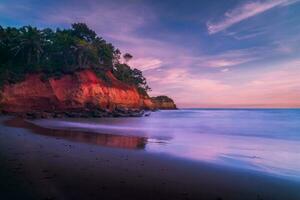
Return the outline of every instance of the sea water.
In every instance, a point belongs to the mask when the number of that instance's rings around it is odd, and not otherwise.
[[[168,155],[196,161],[206,162],[221,166],[233,167],[237,169],[248,170],[291,179],[300,180],[300,109],[182,109],[178,110],[153,112],[150,117],[130,118],[112,118],[90,119],[54,120],[41,120],[37,122],[41,125],[56,128],[68,128],[115,135],[145,137],[147,141],[144,150],[150,152],[168,154]]]

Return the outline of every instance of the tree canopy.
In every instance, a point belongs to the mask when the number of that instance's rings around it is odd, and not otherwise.
[[[121,51],[100,37],[84,23],[73,23],[70,29],[59,29],[53,30],[48,28],[44,29],[40,29],[30,26],[24,26],[19,28],[11,27],[5,27],[0,26],[0,85],[7,83],[14,83],[21,80],[29,73],[42,73],[49,77],[56,76],[60,76],[64,74],[73,73],[79,70],[88,69],[94,70],[98,76],[104,79],[106,71],[111,71],[119,80],[131,85],[135,85],[142,94],[146,94],[150,89],[140,70],[136,69],[132,69],[126,64],[120,64]],[[133,57],[127,53],[122,57],[127,61]]]

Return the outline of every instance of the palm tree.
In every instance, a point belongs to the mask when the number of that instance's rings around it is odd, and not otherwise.
[[[43,36],[43,32],[42,32],[36,28],[34,28],[30,26],[25,26],[20,29],[20,33],[19,38],[15,38],[18,40],[18,43],[11,49],[15,52],[15,56],[21,55],[25,56],[26,61],[28,66],[29,65],[39,65],[40,63],[40,59],[43,52],[43,48],[45,41]]]
[[[89,44],[89,43],[82,39],[77,39],[74,46],[73,44],[71,47],[71,49],[72,49],[77,61],[77,64],[81,69],[86,68],[89,66],[87,65],[96,64],[97,62],[97,49],[93,46]]]

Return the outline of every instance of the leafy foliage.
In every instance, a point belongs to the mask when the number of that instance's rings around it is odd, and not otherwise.
[[[174,103],[173,99],[170,98],[170,97],[163,95],[155,97],[151,98],[153,99],[160,102],[170,102]]]
[[[136,86],[143,95],[150,89],[147,84],[142,72],[136,69],[132,69],[126,64],[120,64],[121,52],[112,45],[99,36],[84,23],[74,23],[71,29],[58,29],[54,31],[48,28],[41,30],[31,26],[25,26],[20,28],[8,27],[4,28],[0,26],[0,86],[6,83],[14,83],[23,80],[26,74],[31,73],[43,73],[46,77],[59,76],[84,69],[93,69],[99,77],[105,80],[107,78],[105,75],[107,71],[112,71],[118,79],[128,84]],[[124,54],[125,60],[130,60],[133,56],[129,54]]]
[[[126,64],[117,64],[114,69],[113,72],[116,78],[131,85],[135,85],[140,93],[141,94],[145,96],[149,96],[147,94],[147,91],[149,91],[152,89],[147,85],[146,78],[143,76],[142,71],[141,71],[137,69],[132,69]]]

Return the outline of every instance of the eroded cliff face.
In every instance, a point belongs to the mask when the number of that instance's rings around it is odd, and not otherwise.
[[[156,109],[169,110],[177,109],[176,105],[172,99],[166,96],[156,96],[158,97],[153,97],[151,98],[152,102],[154,105]]]
[[[84,70],[71,75],[65,75],[58,79],[51,78],[45,81],[41,80],[41,75],[37,74],[33,75],[28,75],[24,81],[13,85],[7,85],[3,86],[0,104],[4,112],[15,113],[35,111],[54,111],[77,110],[84,109],[88,107],[99,107],[99,108],[112,110],[117,107],[121,107],[137,109],[152,109],[155,107],[150,99],[145,97],[141,97],[136,88],[123,83],[115,78],[112,73],[108,72],[106,76],[110,79],[106,82],[98,78],[94,72],[90,70]]]

